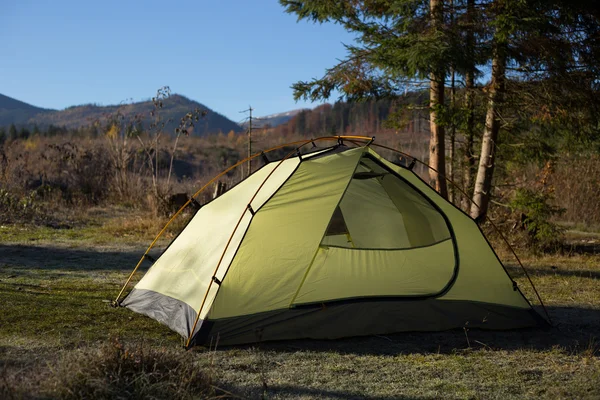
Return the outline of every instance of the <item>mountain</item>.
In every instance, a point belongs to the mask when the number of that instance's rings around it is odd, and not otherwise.
[[[296,115],[303,111],[309,110],[307,109],[296,109],[290,111],[268,115],[267,116],[259,117],[255,119],[253,117],[253,127],[259,128],[262,127],[274,127],[285,123],[292,119]],[[247,128],[248,124],[248,120],[242,124],[242,128]]]
[[[12,98],[4,95],[0,94],[0,126],[9,125],[13,123],[16,124],[25,124],[28,120],[37,115],[53,111],[33,106],[24,102]]]
[[[44,110],[2,95],[1,100],[7,99],[5,104],[13,109],[6,108],[5,119],[0,121],[0,125],[6,125],[12,123],[26,125],[32,125],[36,124],[42,128],[50,125],[61,126],[68,128],[76,128],[89,125],[97,121],[101,123],[106,122],[106,117],[119,111],[126,117],[132,117],[136,115],[142,116],[144,125],[148,126],[150,122],[150,112],[154,109],[151,100],[120,105],[101,106],[94,104],[89,104],[69,107],[63,110]],[[222,115],[199,103],[181,95],[174,94],[163,102],[163,107],[160,111],[163,121],[171,120],[165,127],[165,132],[173,132],[185,114],[197,108],[207,111],[206,116],[196,123],[193,132],[196,136],[220,132],[227,133],[232,130],[236,132],[243,130],[240,126]],[[0,103],[0,110],[4,110],[3,103]],[[22,112],[27,109],[29,113]]]

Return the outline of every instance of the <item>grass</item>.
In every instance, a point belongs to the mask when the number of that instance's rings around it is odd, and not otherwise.
[[[45,225],[16,225],[10,224],[0,225],[0,243],[25,243],[34,242],[41,244],[80,246],[122,244],[148,245],[169,220],[165,217],[156,218],[135,209],[121,207],[103,208],[92,208],[82,215],[77,215],[68,223],[52,223]],[[168,243],[185,225],[189,217],[188,213],[173,221],[162,236],[159,243]]]
[[[66,229],[43,227],[4,226],[0,233],[0,398],[181,398],[225,396],[231,392],[243,398],[368,398],[375,399],[420,398],[600,398],[600,256],[587,248],[564,255],[528,257],[524,260],[555,324],[553,329],[492,332],[474,330],[427,333],[410,333],[329,341],[293,341],[227,348],[183,350],[181,337],[155,321],[124,309],[113,309],[110,303],[156,231],[150,234],[154,223],[139,215],[107,217],[109,211],[101,210],[85,223]],[[532,296],[522,272],[509,261],[508,268],[528,297]]]

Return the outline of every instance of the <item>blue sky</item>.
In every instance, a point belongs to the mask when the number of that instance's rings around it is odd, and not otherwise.
[[[352,43],[352,36],[339,26],[332,24],[319,25],[304,21],[298,23],[295,16],[284,13],[277,0],[119,1],[108,0],[96,1],[0,0],[0,93],[37,106],[58,109],[83,103],[116,104],[129,99],[136,101],[151,98],[159,87],[169,85],[173,91],[198,101],[237,122],[245,116],[239,113],[251,104],[257,115],[265,115],[316,104],[294,103],[290,86],[294,82],[320,76],[346,54],[343,45]]]

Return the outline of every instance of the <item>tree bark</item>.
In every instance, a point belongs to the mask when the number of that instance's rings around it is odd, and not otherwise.
[[[439,109],[444,106],[444,98],[445,76],[443,68],[436,68],[430,75],[430,130],[429,163],[431,169],[429,169],[429,183],[442,197],[447,198],[447,187],[445,177],[445,132],[444,127],[438,124]],[[430,0],[430,8],[432,24],[435,30],[440,30],[443,23],[443,15],[442,0]]]
[[[455,122],[456,104],[456,88],[455,84],[456,72],[456,66],[452,63],[450,74],[451,83],[450,86],[450,93],[451,97],[450,102],[450,107],[452,111],[452,120],[450,128],[450,139],[447,171],[450,184],[448,192],[448,198],[450,202],[457,204],[457,194],[455,188],[455,163],[456,153],[455,149],[456,145],[456,126]],[[454,0],[450,0],[450,30],[456,30],[455,19]]]
[[[465,135],[465,139],[463,147],[463,189],[465,193],[470,193],[473,189],[473,182],[475,159],[473,151],[474,139],[474,116],[475,112],[474,91],[474,76],[475,72],[474,61],[474,16],[475,0],[467,0],[467,27],[466,44],[469,60],[471,64],[465,73],[465,106],[467,113]],[[466,212],[470,212],[471,202],[471,198],[467,195],[462,195],[461,208]]]
[[[456,201],[456,196],[454,184],[455,178],[455,153],[456,131],[456,126],[453,119],[450,129],[450,145],[449,150],[448,171],[448,178],[451,183],[448,195],[449,195],[449,201],[453,203]],[[452,67],[451,74],[451,97],[450,101],[452,112],[453,114],[456,110],[455,103],[456,98],[455,79],[455,71]]]
[[[479,221],[483,221],[487,214],[491,193],[493,173],[496,162],[496,146],[500,125],[500,121],[498,117],[498,113],[504,98],[505,86],[506,52],[506,43],[494,43],[492,58],[492,67],[491,80],[488,92],[488,103],[479,164],[475,185],[473,197],[473,202],[470,213],[471,217]]]
[[[467,194],[473,190],[473,181],[475,161],[475,157],[473,152],[474,138],[474,74],[472,69],[465,74],[465,84],[466,96],[465,101],[467,110],[467,114],[465,135],[465,139],[463,147],[463,184],[464,190]],[[466,212],[470,212],[471,203],[471,199],[467,196],[463,196],[461,207]]]

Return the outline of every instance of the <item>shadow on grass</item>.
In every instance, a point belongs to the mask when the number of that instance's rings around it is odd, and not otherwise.
[[[570,255],[573,254],[581,254],[600,255],[600,244],[595,241],[589,241],[584,243],[572,243],[563,245],[562,248],[563,253]]]
[[[284,342],[266,342],[258,345],[264,350],[280,352],[311,351],[331,351],[350,354],[366,355],[431,354],[450,354],[460,351],[480,349],[516,351],[526,350],[549,351],[558,347],[574,354],[591,352],[600,357],[600,310],[575,307],[547,307],[554,324],[551,328],[536,328],[505,331],[491,331],[479,329],[460,329],[438,332],[411,332],[332,340],[299,340]]]
[[[44,246],[14,245],[0,245],[0,265],[48,270],[57,269],[67,271],[98,270],[131,271],[135,266],[144,252],[144,248],[133,250],[129,247],[123,250],[109,249],[105,250],[96,248],[90,249]],[[161,249],[154,249],[150,254],[156,257],[160,254]],[[145,261],[142,266],[147,267],[151,265],[150,261]]]
[[[413,399],[416,397],[398,396],[371,396],[350,391],[340,390],[335,390],[320,388],[316,388],[288,385],[269,385],[262,395],[257,389],[240,386],[231,385],[227,385],[228,392],[250,394],[247,398],[269,398],[275,396],[279,398],[297,398],[318,399],[322,398],[329,399],[353,399],[376,400],[396,400]],[[421,399],[433,398],[435,397],[418,397]],[[349,387],[353,386],[350,383]]]
[[[578,269],[570,270],[552,265],[548,266],[540,267],[535,267],[527,266],[526,269],[529,274],[533,276],[551,276],[574,277],[597,279],[600,279],[600,270],[586,270]],[[510,275],[514,278],[523,277],[524,274],[521,268],[512,266],[510,268]]]

